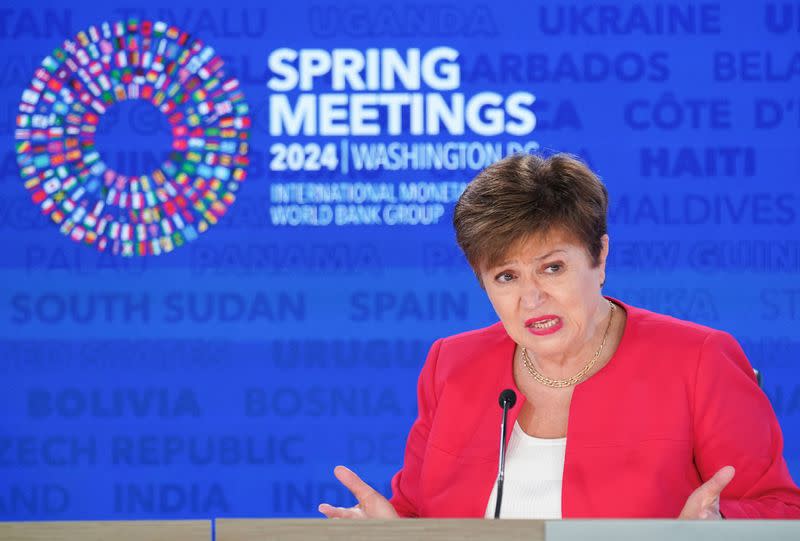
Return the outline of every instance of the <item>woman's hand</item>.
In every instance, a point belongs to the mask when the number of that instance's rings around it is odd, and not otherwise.
[[[720,494],[733,478],[736,470],[731,466],[725,466],[715,473],[715,475],[695,490],[688,498],[678,518],[681,519],[697,519],[718,520],[723,518],[720,512],[719,505]]]
[[[368,519],[366,518],[389,519],[399,518],[396,511],[389,501],[362,480],[351,470],[343,466],[337,466],[334,470],[334,474],[341,483],[352,492],[358,502],[356,506],[348,508],[334,507],[326,503],[320,504],[318,510],[329,518]]]

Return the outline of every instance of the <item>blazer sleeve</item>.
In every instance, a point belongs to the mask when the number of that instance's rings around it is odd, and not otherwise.
[[[436,368],[443,339],[439,339],[432,345],[418,380],[418,416],[412,426],[407,439],[403,466],[395,475],[392,480],[392,495],[390,501],[399,515],[403,517],[420,517],[420,505],[419,484],[423,461],[434,414],[436,409],[437,399],[435,386]]]
[[[800,491],[792,480],[783,456],[783,438],[777,418],[766,395],[758,388],[752,368],[738,343],[727,333],[713,331],[705,338],[697,365],[693,411],[695,463],[702,480],[707,480],[723,466],[732,465],[737,469],[733,479],[720,496],[720,511],[725,518],[800,518]]]

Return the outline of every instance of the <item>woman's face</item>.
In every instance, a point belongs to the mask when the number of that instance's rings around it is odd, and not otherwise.
[[[480,275],[489,298],[507,332],[516,343],[527,348],[541,361],[554,361],[560,363],[573,359],[582,363],[588,360],[584,355],[593,353],[598,341],[594,339],[598,332],[602,333],[607,322],[608,307],[601,293],[601,285],[605,278],[605,264],[608,251],[608,236],[604,234],[599,262],[595,267],[587,249],[562,230],[556,229],[545,235],[532,236],[510,251],[504,261],[490,268],[481,269]]]

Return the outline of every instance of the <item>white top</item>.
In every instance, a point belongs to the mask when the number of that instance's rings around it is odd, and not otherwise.
[[[561,506],[562,482],[567,438],[546,439],[530,436],[515,422],[509,442],[506,455],[505,476],[500,518],[551,519],[558,519],[562,517]],[[486,508],[485,518],[494,518],[497,487],[495,483]]]

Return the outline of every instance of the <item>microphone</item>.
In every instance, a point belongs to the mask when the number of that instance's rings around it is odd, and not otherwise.
[[[500,393],[499,400],[499,404],[503,411],[501,426],[500,444],[499,467],[497,481],[497,494],[494,518],[498,520],[500,513],[504,480],[505,461],[506,449],[506,427],[508,410],[515,405],[517,397],[515,392],[510,389],[505,389]]]

